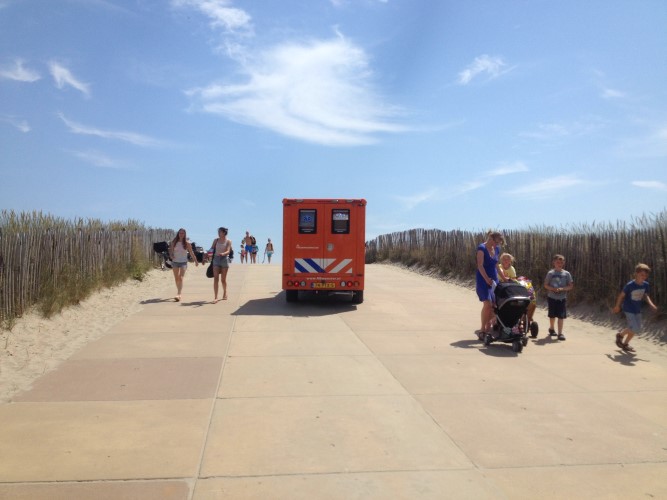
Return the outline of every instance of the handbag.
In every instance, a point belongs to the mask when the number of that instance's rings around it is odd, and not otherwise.
[[[212,257],[211,255],[211,260],[209,265],[206,271],[206,274],[207,278],[214,278],[213,263],[215,256],[215,252],[214,250]],[[213,248],[215,251],[215,244]]]

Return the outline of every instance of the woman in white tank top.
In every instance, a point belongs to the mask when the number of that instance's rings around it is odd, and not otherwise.
[[[172,241],[169,247],[169,254],[172,261],[172,269],[174,276],[177,289],[177,294],[174,298],[176,302],[180,302],[183,283],[183,279],[187,268],[188,258],[188,254],[190,254],[195,265],[198,266],[198,262],[190,243],[188,242],[185,229],[181,228],[177,233],[176,237]]]
[[[218,295],[219,288],[218,281],[222,284],[223,292],[222,300],[227,300],[227,283],[226,279],[229,268],[229,261],[228,257],[232,248],[232,241],[227,239],[228,229],[222,226],[218,230],[218,237],[212,243],[211,248],[213,251],[213,269],[214,277],[214,299],[213,303],[219,302]]]

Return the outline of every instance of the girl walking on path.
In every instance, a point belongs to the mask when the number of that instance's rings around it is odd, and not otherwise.
[[[223,292],[222,300],[227,300],[227,284],[226,280],[229,267],[229,261],[228,257],[232,248],[232,244],[231,240],[227,239],[228,229],[221,226],[218,230],[218,237],[213,242],[211,247],[213,252],[214,294],[214,303],[219,302],[218,295],[219,287],[218,280],[222,284]]]
[[[197,267],[199,265],[191,245],[187,239],[186,230],[182,228],[177,233],[176,237],[172,241],[169,248],[169,254],[172,261],[172,269],[177,289],[177,294],[174,298],[177,303],[181,300],[181,296],[184,276],[187,269],[188,257],[188,253]]]

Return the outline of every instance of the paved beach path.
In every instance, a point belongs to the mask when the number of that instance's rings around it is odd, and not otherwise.
[[[212,284],[202,267],[189,269],[182,303],[172,301],[173,283],[146,296],[139,309],[98,339],[84,345],[74,355],[0,407],[0,498],[22,499],[336,499],[667,498],[667,355],[661,346],[637,339],[635,356],[616,349],[613,331],[569,318],[566,323],[567,342],[545,339],[547,320],[542,310],[535,315],[542,332],[518,355],[506,343],[484,347],[472,335],[479,322],[480,307],[475,292],[387,265],[367,265],[367,287],[363,305],[316,300],[287,304],[280,288],[280,266],[233,265],[229,274],[229,300],[211,304]]]

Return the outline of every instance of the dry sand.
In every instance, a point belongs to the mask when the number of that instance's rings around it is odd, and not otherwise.
[[[55,368],[85,344],[102,336],[113,326],[141,309],[141,301],[154,290],[173,284],[173,273],[154,270],[147,274],[142,282],[131,280],[121,285],[96,293],[78,305],[69,308],[49,319],[42,318],[37,312],[32,312],[17,320],[11,331],[0,330],[0,404],[8,402],[15,393],[29,388],[35,379]]]

